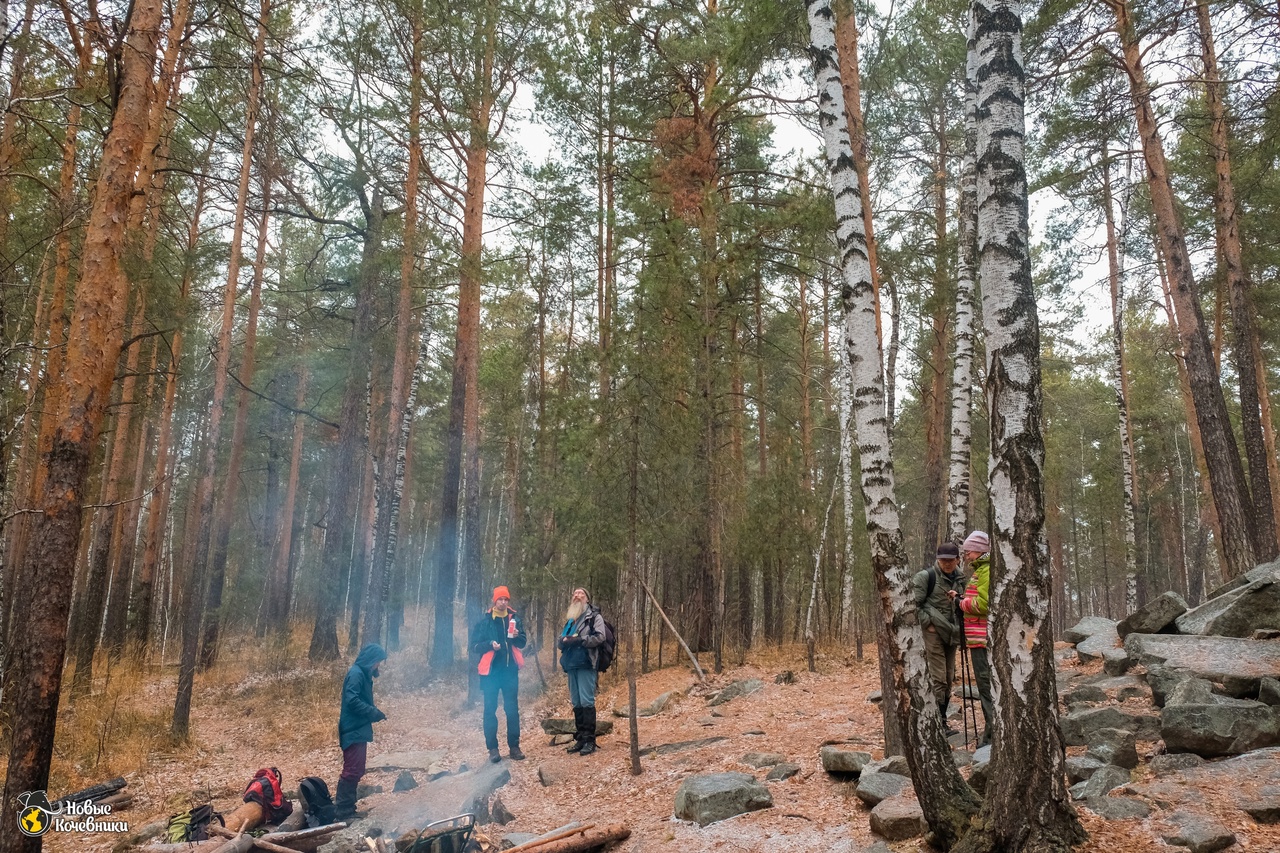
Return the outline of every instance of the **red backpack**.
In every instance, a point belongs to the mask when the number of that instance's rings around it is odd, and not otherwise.
[[[275,824],[292,813],[292,802],[283,798],[282,785],[282,775],[276,767],[258,769],[245,791],[243,797],[243,802],[256,802],[264,808],[264,823]]]

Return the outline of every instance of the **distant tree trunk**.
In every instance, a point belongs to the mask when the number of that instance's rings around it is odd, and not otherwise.
[[[1116,397],[1123,475],[1126,600],[1126,613],[1133,613],[1138,607],[1135,513],[1136,459],[1133,447],[1124,341],[1124,287],[1114,213],[1109,154],[1105,147],[1102,154],[1104,219],[1106,226],[1108,261],[1113,327],[1113,383]],[[1127,218],[1127,208],[1121,214]]]
[[[1013,0],[971,4],[978,63],[977,150],[979,280],[982,292],[991,455],[990,489],[993,514],[989,649],[996,714],[991,774],[981,811],[968,834],[954,849],[961,852],[1071,851],[1087,837],[1072,807],[1065,780],[1065,749],[1058,723],[1051,613],[1052,582],[1044,528],[1042,405],[1039,331],[1031,269],[1027,181],[1024,162],[1025,79],[1022,61],[1020,3]]]
[[[971,28],[966,52],[964,146],[958,209],[958,239],[956,313],[951,391],[951,417],[948,486],[948,539],[959,544],[970,530],[971,496],[972,387],[973,378],[974,337],[973,333],[977,263],[976,223],[977,219],[976,132],[976,48]]]
[[[412,47],[409,118],[408,163],[406,178],[399,296],[397,305],[396,334],[389,394],[390,409],[381,456],[381,478],[377,502],[376,543],[363,629],[363,642],[376,642],[382,638],[391,566],[394,559],[394,541],[399,503],[399,490],[403,484],[402,441],[416,349],[411,347],[412,331],[418,326],[412,311],[417,246],[419,171],[421,156],[420,120],[421,100],[422,29],[419,20],[410,21]]]
[[[36,853],[42,840],[21,834],[16,819],[19,792],[47,790],[61,685],[71,587],[70,572],[80,543],[82,515],[92,455],[120,355],[128,283],[121,265],[127,242],[127,214],[146,128],[147,109],[153,94],[152,73],[162,9],[158,0],[137,0],[122,45],[116,105],[102,151],[81,257],[81,270],[67,340],[65,384],[50,452],[42,455],[40,468],[47,472],[35,505],[41,510],[31,532],[31,544],[19,572],[18,588],[42,591],[14,610],[13,642],[3,697],[4,717],[23,722],[12,730],[1,811],[8,819],[0,821],[0,848],[13,853]]]
[[[835,45],[834,20],[828,0],[810,0],[807,4],[812,59],[818,92],[819,116],[836,207],[837,243],[843,276],[842,297],[844,311],[843,342],[855,393],[853,405],[862,470],[861,481],[874,572],[878,588],[886,648],[893,663],[894,691],[907,745],[906,754],[925,817],[942,847],[949,847],[963,833],[978,806],[977,797],[960,776],[946,746],[941,718],[925,668],[923,638],[909,591],[909,581],[894,489],[894,476],[885,406],[885,383],[865,239],[861,226],[861,200],[852,159]]]
[[[361,465],[366,431],[366,405],[374,321],[374,299],[378,275],[378,259],[381,248],[384,217],[382,193],[375,188],[371,199],[362,199],[366,221],[364,241],[355,297],[355,314],[339,423],[337,458],[332,467],[321,570],[317,579],[317,610],[308,656],[313,662],[333,660],[340,655],[336,624],[344,600],[340,580],[351,571],[359,511]]]
[[[1248,487],[1231,426],[1215,361],[1208,337],[1181,220],[1178,213],[1142,59],[1141,48],[1127,0],[1105,0],[1115,14],[1147,169],[1147,178],[1159,239],[1167,268],[1194,407],[1206,458],[1210,485],[1220,522],[1221,544],[1229,570],[1233,576],[1255,567],[1255,528]]]
[[[143,556],[132,598],[129,640],[140,657],[144,656],[149,641],[156,580],[171,503],[170,457],[176,405],[176,396],[183,345],[185,319],[178,323],[169,343],[169,357],[152,480],[152,493],[144,537]],[[208,180],[198,177],[195,181],[196,196],[193,205],[184,256],[178,304],[185,306],[196,272],[195,253],[200,241],[202,217],[207,196]],[[202,162],[207,166],[212,147],[211,139],[205,150]]]
[[[937,123],[934,171],[934,251],[933,291],[926,303],[932,308],[931,327],[928,336],[928,354],[921,379],[921,403],[925,420],[924,499],[921,564],[930,565],[942,536],[946,492],[948,483],[944,447],[948,450],[946,421],[951,402],[947,390],[951,382],[947,366],[949,350],[948,325],[952,307],[955,303],[948,262],[947,199],[949,149],[948,145],[945,106],[939,103],[934,119]]]
[[[231,527],[239,485],[250,396],[244,386],[238,391],[230,454],[222,492],[212,524],[212,552],[208,557],[208,588],[198,665],[201,671],[211,668],[216,661],[221,618],[221,608]],[[270,0],[261,0],[247,96],[246,122],[236,209],[228,267],[228,289],[233,292],[238,286],[244,225],[250,190],[254,147],[263,82],[266,32],[271,9]],[[268,170],[263,171],[263,209],[259,229],[245,342],[242,350],[239,379],[243,386],[251,385],[255,366],[256,329],[265,263],[267,229],[269,220],[271,178]],[[219,370],[230,370],[230,340],[228,335],[226,353],[219,353],[222,359]],[[205,559],[204,555],[197,553],[197,560]]]
[[[1197,0],[1196,9],[1204,71],[1205,94],[1211,122],[1211,143],[1216,176],[1215,205],[1219,256],[1224,267],[1234,333],[1232,353],[1239,384],[1242,434],[1249,470],[1249,480],[1253,506],[1246,505],[1256,525],[1254,546],[1257,560],[1265,563],[1277,557],[1277,528],[1270,460],[1264,434],[1260,397],[1266,393],[1265,383],[1257,380],[1265,375],[1254,362],[1258,344],[1250,296],[1252,285],[1244,265],[1240,234],[1238,208],[1231,167],[1230,146],[1226,112],[1226,87],[1219,72],[1208,0]]]
[[[293,434],[288,481],[281,511],[279,515],[279,528],[273,555],[266,621],[270,633],[277,637],[287,636],[290,595],[290,558],[293,548],[293,538],[302,449],[305,433],[305,424],[300,414],[294,414]],[[309,374],[304,364],[297,367],[295,401],[295,409],[300,410],[304,409]]]
[[[136,343],[129,348],[123,367],[124,380],[121,385],[108,465],[101,491],[101,505],[89,551],[89,575],[82,591],[82,618],[74,641],[75,665],[71,694],[74,699],[92,689],[92,666],[101,633],[103,613],[109,583],[113,538],[121,508],[122,487],[127,453],[134,448],[130,443],[130,428],[135,405],[135,394],[140,345]],[[145,312],[145,300],[140,292],[135,298],[133,327],[141,327],[141,319]]]

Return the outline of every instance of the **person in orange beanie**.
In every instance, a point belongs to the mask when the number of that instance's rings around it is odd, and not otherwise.
[[[482,721],[489,761],[499,762],[497,709],[499,694],[502,695],[506,724],[506,736],[510,758],[521,761],[526,757],[520,748],[520,731],[518,697],[518,673],[523,664],[523,650],[528,641],[522,620],[511,606],[509,589],[505,586],[498,586],[493,590],[492,605],[471,629],[469,641],[470,652],[479,658],[478,668],[483,699]]]

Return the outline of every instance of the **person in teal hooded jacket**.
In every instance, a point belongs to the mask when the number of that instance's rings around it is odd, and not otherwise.
[[[373,723],[385,720],[387,716],[373,702],[373,679],[380,675],[380,666],[388,656],[383,647],[375,642],[363,647],[345,676],[342,692],[339,725],[339,736],[343,757],[343,768],[338,781],[334,804],[336,819],[343,820],[354,816],[358,785],[366,769],[368,743],[373,741]]]

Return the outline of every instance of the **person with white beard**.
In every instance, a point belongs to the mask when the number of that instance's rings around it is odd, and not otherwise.
[[[584,588],[574,588],[566,616],[566,622],[559,639],[559,646],[562,651],[560,665],[567,675],[576,728],[575,743],[566,752],[588,755],[596,751],[596,717],[595,698],[598,674],[597,669],[599,648],[606,638],[604,620],[599,610],[591,604],[589,595]]]

